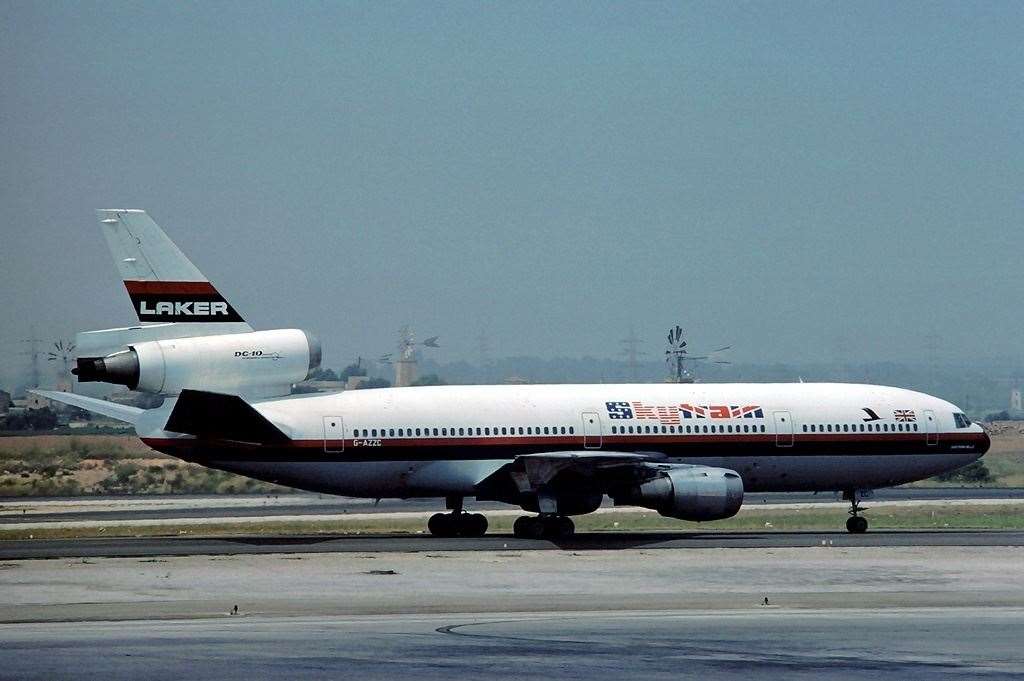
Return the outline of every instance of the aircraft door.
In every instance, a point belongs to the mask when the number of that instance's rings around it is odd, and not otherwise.
[[[601,421],[598,413],[594,412],[582,412],[583,438],[584,449],[600,449],[602,445],[602,430]]]
[[[937,424],[934,412],[930,410],[924,410],[926,438],[926,444],[930,446],[937,445]]]
[[[776,438],[776,445],[779,447],[792,447],[794,443],[794,431],[790,412],[786,411],[777,411],[773,413],[775,426]]]
[[[344,451],[344,431],[343,420],[341,416],[323,416],[324,446],[325,453],[336,453]]]

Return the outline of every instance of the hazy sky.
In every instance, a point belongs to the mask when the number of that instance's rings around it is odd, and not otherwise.
[[[93,208],[144,207],[255,327],[307,327],[323,337],[328,365],[389,350],[402,323],[443,339],[438,360],[475,359],[479,332],[489,333],[493,355],[615,355],[631,324],[657,353],[669,325],[682,323],[698,346],[732,342],[737,360],[914,358],[931,333],[940,335],[944,355],[1022,357],[1021,268],[1024,240],[1024,3],[742,3],[652,4],[116,3],[0,2],[0,338],[7,372],[25,361],[13,356],[30,320],[48,338],[132,321],[132,309],[103,243]]]

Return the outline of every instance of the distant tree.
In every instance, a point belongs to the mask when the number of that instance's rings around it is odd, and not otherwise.
[[[326,368],[321,368],[314,371],[308,380],[323,381],[338,381],[339,379],[337,374],[332,369]]]
[[[383,378],[370,378],[359,385],[357,389],[386,388],[391,387],[391,382]]]
[[[1019,421],[1024,420],[1024,414],[1018,413],[1016,412],[1011,414],[1008,410],[1002,410],[1004,411],[989,414],[983,419],[987,422],[1004,421]]]
[[[436,373],[432,373],[420,377],[411,383],[412,386],[428,386],[447,385],[447,382],[440,378]]]
[[[937,475],[934,479],[943,482],[982,483],[992,482],[993,477],[982,460],[978,460],[958,469]]]
[[[341,372],[340,376],[340,380],[345,381],[350,377],[355,376],[359,377],[367,375],[367,371],[360,361],[346,366]]]
[[[41,431],[54,429],[58,424],[57,414],[51,409],[47,407],[42,409],[30,410],[13,414],[8,414],[0,423],[0,429],[7,430],[34,430]]]
[[[291,387],[290,394],[294,395],[299,394],[304,394],[315,393],[319,391],[315,388],[307,385],[296,384]]]

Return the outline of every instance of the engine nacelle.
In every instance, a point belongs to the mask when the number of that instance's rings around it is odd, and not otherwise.
[[[131,345],[127,349],[102,358],[78,358],[75,373],[81,382],[97,381],[125,385],[141,392],[175,395],[186,389],[268,396],[286,394],[292,384],[307,379],[321,364],[321,348],[319,342],[305,331],[294,329],[282,329],[256,332],[148,341]]]
[[[742,479],[737,472],[728,469],[700,466],[669,468],[658,476],[641,483],[624,494],[615,495],[615,501],[619,504],[632,504],[654,509],[664,516],[688,521],[708,521],[733,517],[742,505],[744,491]]]

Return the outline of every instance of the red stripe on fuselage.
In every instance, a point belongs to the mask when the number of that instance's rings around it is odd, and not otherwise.
[[[554,451],[584,449],[583,438],[579,435],[559,437],[402,438],[372,437],[325,441],[331,449],[344,447],[345,452],[382,450],[450,447],[475,448],[516,446],[533,448],[546,447]],[[754,435],[716,434],[664,435],[647,434],[635,435],[603,435],[601,448],[590,451],[616,451],[616,445],[629,452],[643,448],[658,452],[659,446],[669,446],[711,444],[735,445],[770,444],[775,455],[784,457],[791,446],[776,446],[776,433],[766,433]],[[890,442],[896,444],[925,445],[925,433],[793,434],[793,444],[845,444]],[[260,450],[262,446],[239,442],[199,440],[188,438],[141,438],[144,443],[155,449],[191,448],[197,445],[214,445],[225,448]],[[983,443],[986,439],[984,433],[950,433],[937,433],[937,443]],[[325,446],[324,439],[302,439],[271,446],[275,449],[319,449]],[[367,441],[380,442],[379,446],[356,445]],[[789,441],[789,434],[779,434],[785,441]]]
[[[124,283],[129,295],[164,294],[215,294],[219,293],[209,281],[149,281],[125,280]]]

